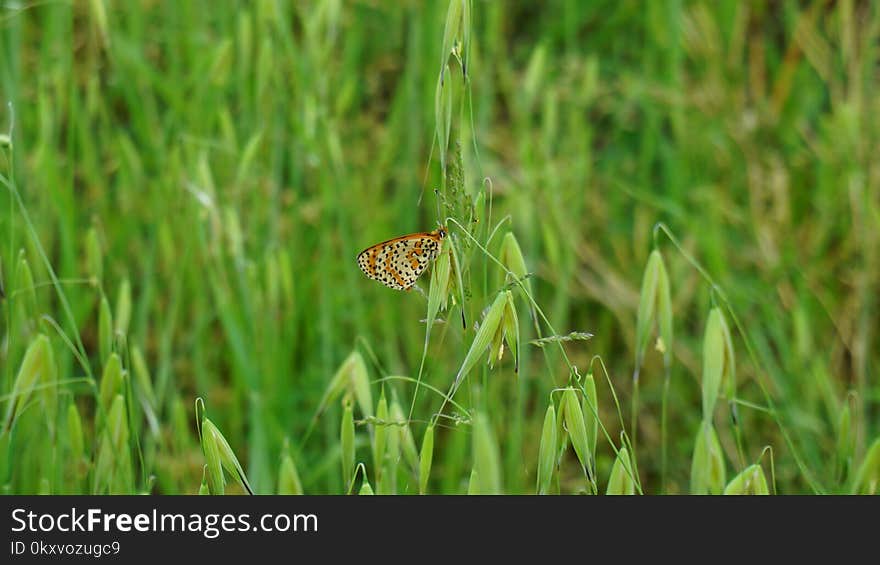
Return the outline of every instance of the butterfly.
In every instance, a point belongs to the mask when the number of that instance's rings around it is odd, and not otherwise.
[[[394,238],[368,247],[357,256],[358,265],[367,277],[396,290],[409,290],[430,262],[440,254],[442,241],[448,233],[444,226],[433,231],[415,233]]]

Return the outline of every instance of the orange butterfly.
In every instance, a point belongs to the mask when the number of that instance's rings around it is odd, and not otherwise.
[[[430,262],[440,253],[442,240],[448,235],[445,226],[430,232],[421,232],[398,237],[371,246],[361,252],[357,257],[358,265],[367,277],[396,290],[409,290]]]

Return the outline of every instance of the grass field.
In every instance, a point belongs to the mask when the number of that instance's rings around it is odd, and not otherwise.
[[[580,493],[874,493],[880,490],[880,29],[880,5],[865,1],[692,1],[414,2],[324,1],[188,2],[49,1],[3,3],[0,9],[0,100],[0,211],[0,417],[0,484],[6,493]],[[376,242],[442,225],[449,229],[439,256],[408,293],[385,288],[358,271],[357,253]]]

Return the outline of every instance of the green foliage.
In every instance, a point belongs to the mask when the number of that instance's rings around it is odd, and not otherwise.
[[[565,0],[539,13],[525,4],[463,0],[366,4],[316,0],[309,2],[216,3],[207,15],[196,4],[135,1],[114,12],[102,2],[48,2],[11,12],[0,27],[0,392],[0,489],[15,493],[266,492],[325,493],[605,492],[877,493],[880,341],[880,176],[876,175],[879,9],[846,1],[815,7],[741,2],[618,3]],[[358,251],[375,242],[441,225],[449,229],[442,255],[411,293],[396,292],[363,278],[354,260]],[[196,397],[204,398],[213,418],[192,412]],[[755,462],[772,446],[771,466]]]

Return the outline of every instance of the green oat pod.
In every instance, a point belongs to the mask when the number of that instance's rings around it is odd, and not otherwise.
[[[452,281],[451,274],[451,252],[447,245],[441,252],[434,263],[431,274],[428,296],[428,301],[426,321],[427,331],[430,331],[439,311],[446,309]]]
[[[666,267],[661,254],[656,250],[651,254],[656,253],[659,258],[657,269],[657,291],[656,306],[660,340],[658,343],[658,348],[663,355],[664,365],[667,370],[670,368],[672,360],[673,336],[673,318],[671,294],[669,279]]]
[[[479,478],[479,494],[502,494],[502,488],[500,464],[500,458],[489,418],[484,413],[477,413],[474,418],[473,429],[473,450],[474,470]]]
[[[722,376],[722,383],[721,388],[726,391],[727,398],[732,400],[735,396],[736,386],[736,369],[735,356],[733,347],[732,334],[725,315],[721,312],[720,322],[722,333],[724,340],[724,370]]]
[[[711,421],[715,406],[720,390],[725,370],[725,340],[722,315],[718,308],[713,308],[710,312],[703,338],[702,390],[702,402],[703,420]]]
[[[43,334],[40,334],[32,340],[25,353],[18,372],[13,383],[12,389],[7,406],[7,411],[3,430],[7,432],[11,429],[15,420],[27,404],[37,384],[41,382],[54,382],[57,378],[57,368],[55,364],[54,354],[48,337]]]
[[[362,356],[356,349],[345,359],[331,379],[325,390],[312,421],[312,425],[331,402],[335,401],[341,394],[347,390],[354,394],[355,398],[362,413],[367,417],[373,417],[372,398],[367,368]]]
[[[253,496],[254,493],[239,461],[231,447],[223,435],[217,427],[211,423],[212,433],[214,434],[220,460],[222,466],[229,474],[233,476],[243,489]],[[205,422],[211,422],[206,417]]]
[[[595,461],[598,435],[598,410],[597,393],[594,374],[590,371],[584,378],[583,386],[584,392],[582,403],[582,409],[587,437],[587,445],[590,455],[592,461]]]
[[[726,495],[769,495],[769,490],[767,481],[762,468],[760,464],[754,464],[747,467],[729,482],[725,488],[723,494]]]
[[[109,411],[114,398],[118,394],[126,394],[126,382],[127,372],[123,369],[120,357],[115,353],[111,353],[105,362],[100,384],[99,395],[101,403],[105,410]]]
[[[301,495],[304,493],[298,471],[292,457],[289,452],[285,451],[280,464],[278,476],[278,494],[285,495]]]
[[[501,325],[504,333],[504,340],[507,344],[512,356],[514,360],[514,370],[517,374],[519,371],[520,334],[518,317],[514,302],[512,293],[506,290],[507,302]]]
[[[651,331],[656,319],[656,310],[658,281],[660,269],[661,257],[659,251],[655,250],[650,254],[643,276],[639,304],[637,311],[635,359],[635,371],[637,377],[641,367],[647,347]]]
[[[542,430],[538,461],[536,494],[546,494],[549,490],[557,458],[557,434],[556,415],[554,407],[551,401],[546,411]]]
[[[202,423],[201,430],[201,444],[207,467],[207,482],[209,492],[214,495],[220,495],[225,494],[225,486],[226,482],[223,470],[217,436],[214,432],[216,428],[209,418],[205,418]]]
[[[111,403],[108,411],[106,432],[110,436],[113,448],[119,454],[127,453],[129,434],[129,430],[126,409],[125,397],[121,394],[116,394]]]
[[[457,389],[463,379],[489,347],[501,326],[502,318],[508,303],[507,293],[500,291],[485,316],[478,330],[453,383],[451,396]]]
[[[632,464],[628,451],[626,447],[623,447],[619,450],[611,471],[606,491],[606,495],[635,495],[635,485]]]
[[[569,438],[584,472],[588,480],[592,480],[593,474],[593,466],[590,453],[589,441],[582,409],[574,389],[567,389],[563,394],[562,402],[564,413],[564,422]]]
[[[425,432],[419,458],[419,494],[427,494],[427,487],[432,465],[434,446],[434,425],[429,425]]]
[[[359,408],[365,417],[371,417],[374,415],[373,410],[373,404],[369,376],[366,365],[360,352],[354,352],[352,356],[350,371],[350,381],[353,392]]]
[[[71,401],[68,406],[67,415],[67,423],[66,430],[68,438],[68,444],[70,452],[70,460],[74,466],[81,463],[85,456],[85,444],[82,426],[82,420],[78,409],[75,403]]]
[[[129,439],[129,430],[124,396],[117,394],[112,401],[107,414],[107,425],[101,434],[100,445],[95,466],[95,493],[120,494],[129,493],[134,490],[134,480],[132,462],[128,445]]]
[[[354,474],[355,464],[355,436],[352,405],[350,401],[344,403],[340,432],[341,458],[343,484],[346,494],[351,487]]]
[[[690,494],[720,494],[724,488],[726,482],[725,477],[725,465],[723,452],[716,432],[711,422],[704,419],[701,424],[696,438],[691,468]]]
[[[520,280],[526,291],[531,295],[531,284],[529,279],[527,278],[528,272],[522,251],[517,239],[513,232],[509,232],[504,235],[499,253],[499,260],[509,272],[504,276],[507,283],[514,283]]]
[[[376,418],[377,422],[374,428],[372,442],[373,461],[377,486],[381,476],[386,450],[386,443],[388,431],[388,410],[384,387],[380,394],[376,410]]]

